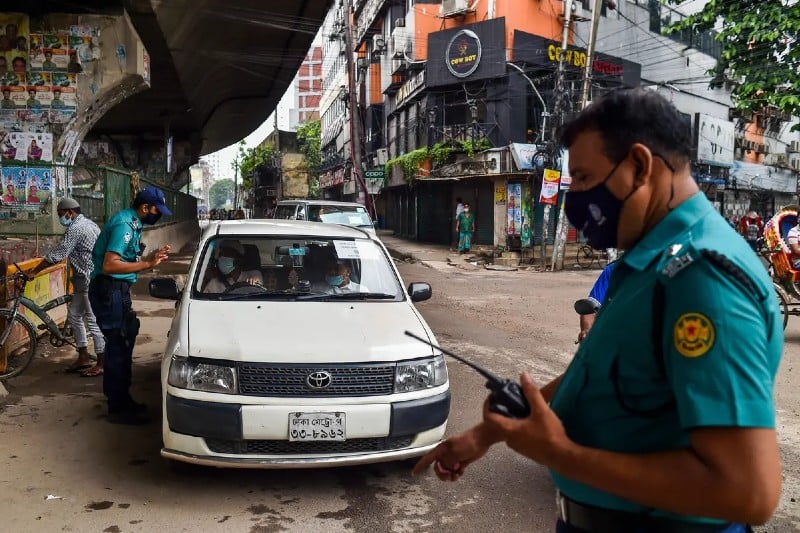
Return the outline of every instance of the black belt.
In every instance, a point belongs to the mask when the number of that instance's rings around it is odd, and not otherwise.
[[[670,518],[653,516],[645,514],[614,510],[582,504],[568,498],[561,494],[557,494],[557,504],[560,520],[572,526],[593,533],[719,533],[731,524],[710,524],[692,523]]]
[[[131,285],[130,281],[118,279],[108,275],[100,274],[95,277],[111,283],[115,285],[123,285],[127,287]]]

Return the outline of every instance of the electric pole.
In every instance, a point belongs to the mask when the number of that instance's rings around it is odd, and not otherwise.
[[[348,82],[348,100],[350,115],[350,141],[354,176],[359,186],[363,189],[366,207],[369,214],[375,221],[376,215],[363,175],[362,154],[362,145],[363,137],[361,129],[361,119],[357,103],[357,95],[353,44],[351,11],[350,0],[343,0],[343,8],[345,20],[345,33],[346,63]]]
[[[587,106],[589,101],[592,76],[595,47],[601,12],[604,2],[612,9],[615,7],[613,2],[606,0],[595,0],[592,12],[592,23],[590,29],[589,40],[587,48],[586,59],[582,83],[582,90],[580,106],[581,111]],[[563,270],[565,248],[567,235],[568,225],[565,213],[565,203],[563,199],[560,206],[552,265],[550,270]],[[562,176],[567,170],[562,164]]]
[[[564,121],[564,115],[567,98],[565,83],[565,66],[564,62],[566,50],[569,43],[569,33],[572,11],[573,0],[564,0],[564,22],[563,26],[561,48],[559,56],[555,84],[555,94],[553,130],[547,145],[548,160],[545,164],[545,169],[557,161],[560,148],[558,144],[558,131]],[[551,221],[551,204],[544,205],[542,240],[542,259],[543,269],[546,269],[546,255],[548,232]]]

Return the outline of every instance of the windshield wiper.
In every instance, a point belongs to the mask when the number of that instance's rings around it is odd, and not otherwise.
[[[392,294],[371,292],[348,292],[344,293],[336,293],[332,294],[328,293],[324,293],[310,294],[306,296],[299,296],[297,300],[309,300],[342,299],[358,299],[363,300],[374,299],[378,300],[389,299],[394,299],[398,296]]]
[[[252,298],[262,298],[266,296],[285,296],[293,298],[297,297],[308,296],[324,295],[324,293],[315,293],[301,292],[294,289],[284,289],[282,290],[265,290],[261,292],[255,292],[240,294],[222,294],[216,299],[223,301],[227,301]]]

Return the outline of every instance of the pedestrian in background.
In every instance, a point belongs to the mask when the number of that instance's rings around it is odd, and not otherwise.
[[[94,270],[89,288],[89,298],[99,326],[106,338],[106,348],[103,387],[107,400],[110,423],[141,424],[149,421],[143,416],[146,406],[134,401],[129,392],[132,368],[132,354],[139,328],[139,321],[132,307],[130,286],[137,281],[138,273],[151,269],[167,259],[170,249],[168,245],[156,250],[148,260],[140,259],[144,248],[141,242],[143,224],[153,225],[164,215],[171,216],[171,211],[166,207],[164,194],[160,189],[150,186],[137,193],[131,208],[123,210],[112,216],[104,226],[98,238],[93,251]]]
[[[105,349],[105,340],[92,311],[88,296],[89,281],[94,269],[92,252],[101,229],[91,220],[83,215],[79,204],[74,198],[62,198],[57,205],[57,211],[61,225],[65,228],[65,233],[60,243],[51,250],[29,275],[34,276],[39,272],[66,259],[72,272],[71,280],[73,289],[72,299],[68,309],[68,321],[72,329],[78,353],[77,359],[67,367],[66,372],[80,372],[83,377],[95,377],[103,374],[103,357]],[[87,326],[93,341],[97,362],[93,365],[88,349]]]
[[[753,250],[757,252],[757,244],[759,239],[763,233],[764,225],[762,220],[758,214],[752,209],[741,218],[739,226],[739,231]]]
[[[502,441],[520,454],[549,468],[557,490],[557,533],[616,532],[674,532],[745,533],[749,525],[766,523],[778,505],[781,489],[781,466],[775,426],[774,383],[783,347],[783,325],[769,276],[756,255],[731,229],[700,190],[691,173],[692,142],[680,112],[658,92],[640,88],[615,90],[595,100],[562,131],[562,142],[569,150],[569,173],[573,179],[564,204],[568,220],[598,249],[613,247],[625,250],[613,273],[600,314],[564,374],[540,390],[525,372],[520,379],[531,413],[522,419],[507,418],[484,408],[483,421],[466,432],[447,439],[419,461],[415,474],[432,464],[439,479],[455,481],[494,444]]]
[[[469,203],[465,203],[463,211],[457,216],[456,227],[456,231],[459,237],[458,246],[458,252],[462,254],[470,251],[472,236],[475,230],[475,220],[474,215],[471,211]]]

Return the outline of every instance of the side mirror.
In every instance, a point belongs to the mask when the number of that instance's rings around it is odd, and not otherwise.
[[[601,307],[599,303],[594,299],[587,298],[578,300],[574,304],[574,310],[580,315],[588,315],[596,313]]]
[[[411,283],[408,288],[409,295],[412,302],[419,302],[427,300],[431,298],[432,294],[432,289],[429,283]]]
[[[175,280],[171,278],[157,278],[150,281],[149,286],[149,292],[152,297],[161,299],[174,300],[179,300],[181,293]]]

